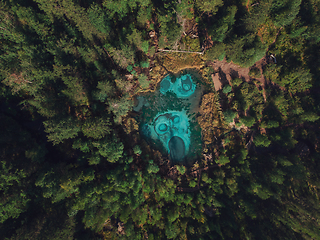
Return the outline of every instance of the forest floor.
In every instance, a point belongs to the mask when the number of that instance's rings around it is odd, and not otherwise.
[[[232,86],[231,79],[238,78],[242,79],[243,81],[250,82],[254,80],[255,85],[260,89],[263,90],[263,94],[265,101],[266,99],[265,89],[269,86],[273,87],[278,88],[285,91],[286,89],[282,87],[277,84],[267,80],[263,75],[263,71],[264,67],[268,64],[274,64],[269,58],[268,56],[264,56],[251,67],[244,68],[232,62],[228,62],[224,59],[223,61],[214,60],[209,66],[212,66],[215,72],[212,76],[213,84],[214,82],[215,90],[217,91],[221,90],[224,86],[228,84]],[[260,78],[255,78],[250,76],[249,73],[251,68],[257,68],[260,70],[261,76]]]
[[[263,87],[266,83],[266,81],[262,73],[263,73],[263,68],[268,62],[268,61],[267,57],[264,57],[255,63],[254,67],[256,67],[260,70],[261,74],[261,78],[253,78],[249,76],[250,69],[249,67],[245,68],[238,65],[232,62],[228,62],[224,59],[225,60],[221,61],[216,60],[211,63],[211,65],[215,71],[215,72],[212,76],[216,91],[220,90],[223,86],[223,85],[228,84],[232,85],[231,83],[231,79],[237,78],[241,78],[243,80],[247,82],[249,82],[255,79],[260,82]]]

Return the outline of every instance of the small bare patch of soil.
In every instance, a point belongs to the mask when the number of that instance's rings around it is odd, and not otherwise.
[[[249,82],[256,79],[256,83],[261,83],[256,85],[259,88],[263,88],[261,89],[265,90],[265,88],[267,84],[265,77],[263,76],[263,72],[264,66],[268,64],[268,58],[269,57],[265,56],[254,64],[252,67],[258,68],[260,70],[261,76],[260,78],[253,78],[249,76],[250,69],[249,67],[245,68],[238,65],[232,62],[228,62],[224,59],[223,61],[214,60],[210,65],[214,68],[215,72],[212,76],[213,84],[214,82],[215,90],[217,91],[221,90],[223,86],[227,84],[232,85],[231,80],[235,78],[239,78],[243,80],[244,81]],[[265,91],[264,90],[263,92],[264,98],[266,99]]]
[[[249,68],[244,68],[232,62],[228,62],[224,59],[225,60],[221,61],[216,60],[212,62],[212,66],[214,69],[216,73],[214,74],[219,76],[219,80],[221,83],[221,85],[228,84],[228,82],[231,86],[231,79],[236,78],[240,78],[244,80],[245,81],[249,82],[251,79],[249,75]]]
[[[212,78],[214,85],[216,91],[220,91],[218,90],[222,89],[222,86],[220,74],[216,72],[217,73],[212,74]]]

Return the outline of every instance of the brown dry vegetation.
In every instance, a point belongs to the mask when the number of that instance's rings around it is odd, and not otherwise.
[[[199,69],[204,66],[204,62],[202,58],[198,54],[178,53],[169,53],[163,56],[159,56],[159,60],[164,68],[171,72],[178,72],[186,68],[195,68]]]
[[[209,93],[207,94],[203,95],[199,113],[200,115],[197,120],[202,130],[202,138],[204,143],[208,145],[212,143],[215,139],[215,136],[217,136],[221,135],[221,132],[220,127],[223,127],[223,123],[221,121],[221,116],[222,112],[221,112],[217,98],[215,93]]]

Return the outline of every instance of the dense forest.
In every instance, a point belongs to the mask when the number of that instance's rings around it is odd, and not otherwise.
[[[2,0],[0,4],[0,221],[0,239],[91,239],[289,239],[320,239],[320,58],[320,0],[43,0]],[[139,132],[139,113],[133,111],[137,95],[157,89],[160,80],[168,73],[175,73],[189,68],[198,71],[205,86],[197,116],[202,138],[201,153],[192,165],[172,164],[169,156],[151,147]],[[236,70],[227,75],[224,69],[231,65],[249,73],[246,79]],[[218,88],[213,76],[220,76],[222,86]]]

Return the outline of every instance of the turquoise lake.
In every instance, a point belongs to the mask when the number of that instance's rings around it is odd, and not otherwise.
[[[188,163],[196,158],[201,150],[201,130],[196,120],[196,116],[199,107],[202,91],[201,82],[199,81],[200,77],[194,70],[186,70],[176,74],[168,74],[161,80],[156,91],[151,93],[144,94],[137,96],[134,111],[140,112],[140,131],[143,137],[155,148],[161,151],[164,155],[168,155],[170,159],[173,163]]]

